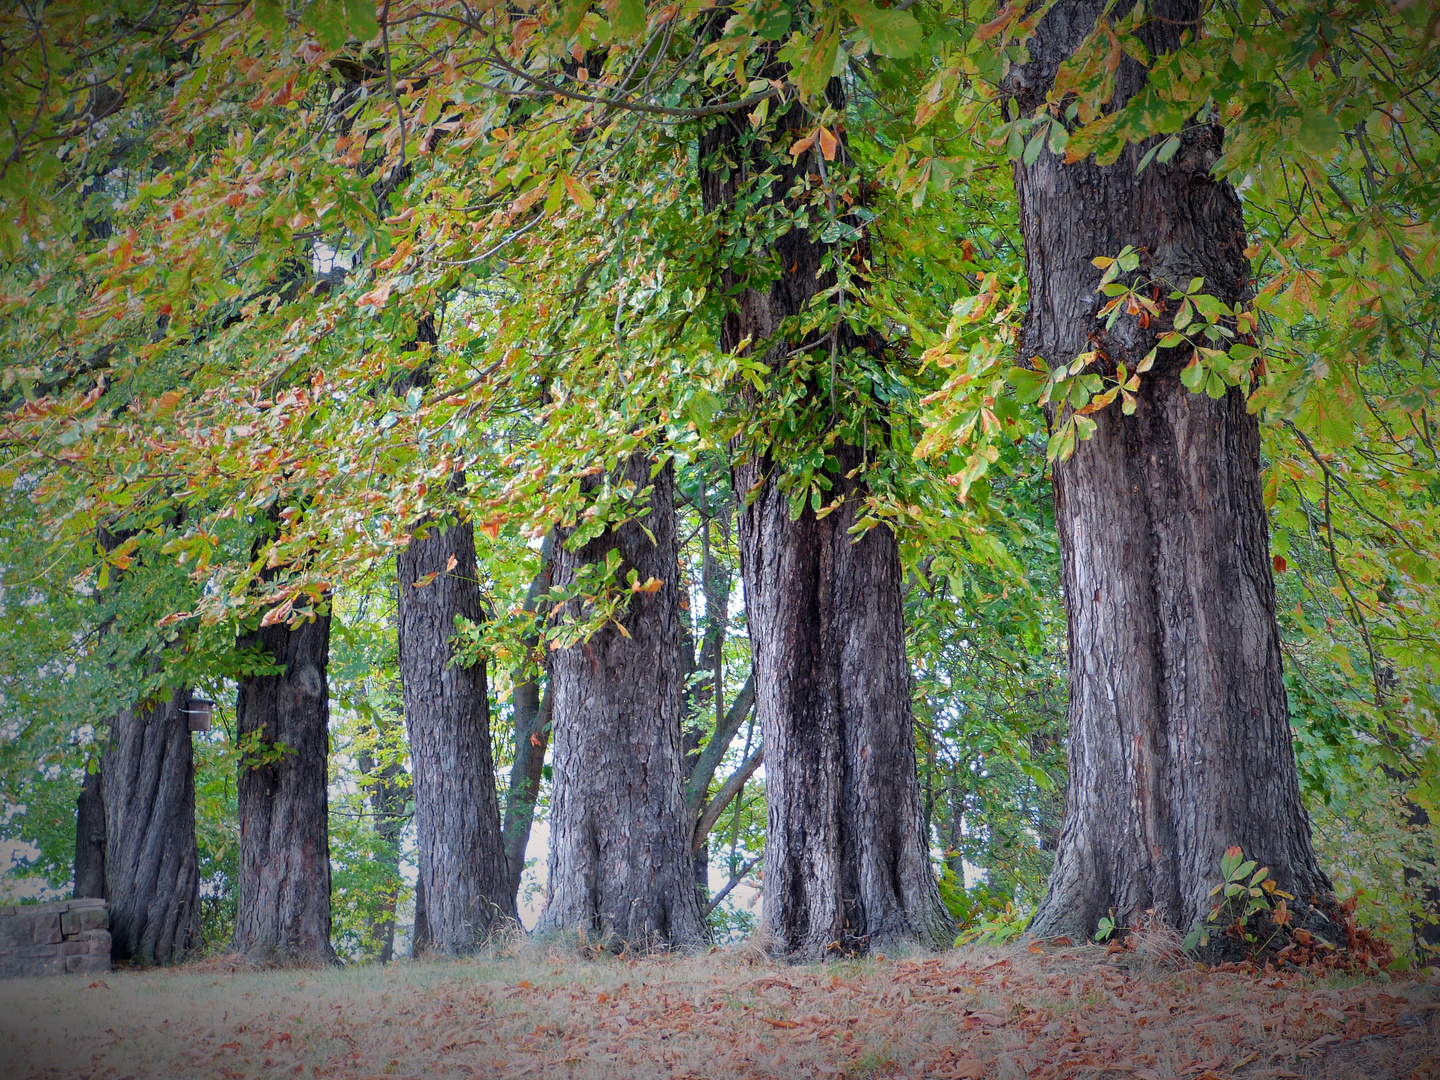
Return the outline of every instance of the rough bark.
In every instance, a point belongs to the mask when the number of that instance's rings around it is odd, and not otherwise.
[[[954,932],[935,885],[923,829],[903,625],[901,569],[896,541],[888,527],[877,525],[856,542],[847,532],[866,493],[862,482],[845,475],[863,463],[860,449],[837,443],[832,450],[839,463],[830,496],[845,496],[842,508],[819,520],[807,505],[799,520],[791,520],[785,496],[771,478],[776,469],[767,447],[747,454],[733,471],[732,490],[750,493],[739,515],[738,534],[766,768],[768,823],[761,930],[776,953],[802,959],[911,942],[941,945]],[[758,344],[772,341],[785,318],[805,310],[815,295],[834,285],[834,274],[820,271],[827,247],[805,230],[794,228],[772,241],[773,281],[752,288],[734,266],[721,267],[721,288],[736,295],[722,326],[721,347],[734,350],[747,336]],[[707,210],[727,211],[767,168],[776,172],[766,200],[782,200],[800,174],[815,168],[808,155],[792,160],[783,152],[811,122],[797,104],[780,115],[769,145],[755,139],[745,118],[725,117],[701,139],[702,191]],[[869,348],[885,363],[879,343],[857,340],[843,323],[836,339],[839,349]],[[797,408],[830,411],[830,400],[818,384]],[[773,344],[770,359],[800,343]],[[836,163],[848,158],[843,141]]]
[[[1054,485],[1069,633],[1069,783],[1056,863],[1031,931],[1087,939],[1112,907],[1122,922],[1149,909],[1182,933],[1204,916],[1226,846],[1238,845],[1302,900],[1327,898],[1331,885],[1316,861],[1293,761],[1261,481],[1259,428],[1238,388],[1216,400],[1183,387],[1179,370],[1190,356],[1163,349],[1128,418],[1116,406],[1094,414],[1098,431],[1054,470]],[[1015,171],[1029,275],[1030,304],[1024,327],[1024,351],[1058,364],[1096,347],[1107,370],[1122,361],[1133,372],[1163,327],[1123,316],[1110,333],[1096,320],[1099,272],[1090,261],[1132,245],[1142,252],[1142,273],[1184,285],[1202,275],[1207,291],[1232,304],[1247,292],[1242,206],[1230,185],[1211,176],[1223,133],[1202,125],[1186,133],[1175,159],[1135,172],[1146,145],[1131,146],[1108,168],[1088,159],[1069,165],[1047,151]],[[1094,25],[1102,0],[1061,0],[1043,20],[1010,87],[1025,114],[1042,101],[1059,63]],[[1159,0],[1141,34],[1153,55],[1177,47],[1181,30],[1201,13],[1196,0]],[[1117,75],[1117,102],[1144,86],[1145,69],[1126,56]]]
[[[187,716],[188,690],[181,689],[159,704],[123,709],[112,722],[109,745],[104,759],[105,847],[105,897],[109,902],[109,927],[112,938],[112,959],[148,966],[179,963],[200,943],[198,847],[196,842],[193,756]]]
[[[73,893],[74,898],[103,898],[105,894],[105,812],[103,792],[103,765],[97,764],[97,768],[86,773],[77,802],[77,825]]]
[[[199,942],[198,850],[195,833],[195,805],[192,749],[187,717],[188,691],[182,689],[158,705],[124,709],[112,720],[109,745],[103,761],[104,895],[109,902],[113,959],[145,965],[180,963]]]
[[[467,522],[443,528],[433,524],[419,529],[396,563],[399,585],[399,661],[411,755],[417,843],[421,847],[430,949],[448,955],[473,952],[516,916],[513,894],[507,888],[509,873],[502,838],[491,743],[487,681],[484,663],[467,666],[452,663],[456,615],[478,623],[485,618],[478,580],[472,524]]]
[[[277,674],[249,676],[240,681],[237,702],[237,731],[243,745],[253,739],[255,748],[240,761],[237,792],[240,833],[239,895],[233,949],[257,963],[326,964],[337,962],[330,941],[331,920],[327,774],[328,758],[328,692],[327,677],[330,619],[327,613],[292,629],[282,622],[241,637],[241,648],[259,647],[282,670]]]
[[[623,479],[648,492],[645,522],[631,520],[570,552],[563,543],[569,533],[556,533],[554,579],[561,588],[570,586],[581,566],[602,562],[611,549],[621,553],[620,582],[634,568],[641,583],[653,577],[664,583],[656,593],[633,593],[622,617],[625,633],[610,623],[586,642],[549,653],[554,712],[549,899],[536,931],[541,934],[575,930],[609,947],[682,947],[700,943],[705,934],[694,883],[689,828],[682,789],[680,595],[673,467],[668,464],[652,479],[649,456],[637,453],[622,466]]]

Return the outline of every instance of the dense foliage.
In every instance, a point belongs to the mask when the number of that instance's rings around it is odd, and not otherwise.
[[[825,472],[836,439],[865,448],[866,526],[894,528],[901,541],[922,789],[951,908],[969,925],[1039,898],[1058,825],[1064,785],[1065,640],[1047,463],[1072,452],[1099,408],[1128,408],[1143,371],[1033,366],[1017,336],[1026,283],[1008,157],[1115,155],[1131,140],[1149,145],[1142,167],[1163,168],[1191,124],[1223,124],[1226,150],[1214,166],[1245,198],[1254,294],[1235,311],[1194,283],[1152,280],[1139,252],[1094,252],[1106,319],[1174,316],[1173,342],[1194,348],[1186,386],[1213,396],[1242,383],[1261,413],[1289,695],[1305,794],[1331,874],[1399,942],[1435,873],[1440,808],[1437,389],[1440,246],[1440,15],[1432,4],[1217,2],[1124,109],[1108,104],[1146,6],[1110,5],[1036,114],[1020,115],[1001,90],[1045,4],[828,2],[414,4],[344,0],[190,3],[68,1],[0,13],[0,85],[9,131],[0,133],[0,529],[4,536],[0,708],[9,877],[68,881],[78,784],[118,706],[187,684],[221,703],[214,731],[195,742],[207,941],[225,943],[235,870],[233,683],[264,660],[234,648],[241,630],[333,611],[331,801],[337,949],[365,955],[410,889],[373,793],[387,765],[403,765],[391,559],[423,514],[473,518],[489,621],[458,631],[492,670],[497,766],[508,766],[510,690],[538,673],[544,650],[580,642],[645,583],[598,569],[538,640],[529,590],[549,528],[578,525],[576,544],[634,513],[635,490],[581,484],[641,446],[677,463],[693,652],[719,633],[720,708],[705,670],[691,676],[690,723],[709,736],[749,669],[732,514],[728,464],[762,446],[775,455],[792,508],[834,509]],[[835,244],[838,304],[787,330],[805,345],[770,366],[762,342],[721,350],[719,264],[764,278],[767,237],[808,228]],[[795,99],[808,111],[806,134],[768,146],[774,159],[812,162],[782,211],[757,188],[731,215],[702,212],[697,137],[719,115],[741,112],[768,145],[778,102]],[[711,837],[711,873],[743,879],[764,843],[763,774],[756,775]],[[889,344],[890,364],[839,347],[839,321]],[[711,920],[743,931],[750,910],[732,898]],[[720,779],[750,756],[754,727],[730,749]],[[823,386],[828,410],[798,408],[811,385]],[[709,625],[724,579],[724,626]]]

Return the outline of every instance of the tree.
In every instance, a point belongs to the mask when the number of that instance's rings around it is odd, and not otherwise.
[[[701,943],[705,933],[693,880],[692,829],[684,811],[681,712],[680,596],[673,465],[636,452],[607,480],[588,476],[586,486],[595,491],[612,486],[636,516],[611,525],[602,519],[587,535],[573,528],[557,531],[553,580],[562,592],[602,573],[631,587],[614,617],[586,640],[554,639],[548,663],[553,697],[553,792],[550,817],[549,898],[536,930],[541,934],[575,930],[605,946],[680,947]],[[564,605],[551,612],[552,629],[563,629]]]
[[[1224,850],[1237,844],[1288,891],[1311,903],[1329,901],[1332,886],[1315,858],[1291,747],[1261,476],[1259,425],[1238,386],[1214,396],[1188,391],[1186,349],[1157,347],[1167,322],[1136,301],[1127,315],[1101,330],[1093,301],[1101,275],[1091,260],[1109,256],[1123,275],[1137,271],[1159,291],[1194,291],[1193,278],[1227,306],[1242,302],[1250,286],[1243,212],[1232,186],[1210,175],[1223,139],[1218,125],[1201,123],[1184,133],[1170,160],[1141,163],[1146,147],[1131,143],[1113,164],[1068,160],[1043,148],[1014,168],[1031,287],[1023,347],[1051,369],[1082,356],[1105,374],[1146,371],[1131,408],[1091,411],[1095,432],[1055,467],[1054,482],[1069,630],[1069,785],[1055,868],[1031,929],[1036,935],[1088,939],[1108,911],[1127,921],[1150,909],[1182,932],[1203,921]],[[1012,72],[1007,84],[1022,114],[1042,108],[1061,68],[1105,14],[1104,4],[1070,0],[1051,7],[1029,41],[1029,61]],[[1152,57],[1174,50],[1202,12],[1192,0],[1162,0],[1134,31]],[[1143,90],[1147,67],[1128,55],[1115,71],[1117,105]],[[1059,403],[1051,409],[1057,428],[1070,413]]]
[[[417,840],[420,851],[430,949],[447,954],[472,952],[516,916],[501,828],[492,752],[485,663],[453,664],[456,617],[481,622],[484,616],[477,575],[473,527],[468,521],[445,527],[431,520],[418,525],[407,548],[396,558],[399,589],[399,662],[411,756]]]
[[[317,614],[292,627],[281,620],[240,637],[239,649],[258,652],[262,673],[246,675],[239,682],[236,716],[241,753],[238,784],[240,835],[239,897],[233,949],[257,963],[324,964],[337,962],[330,940],[331,927],[327,773],[329,701],[327,679],[330,615]]]
[[[105,821],[104,876],[113,958],[143,965],[179,963],[198,946],[200,922],[198,851],[196,839],[194,772],[187,710],[192,696],[181,688],[158,703],[135,705],[120,711],[111,722],[110,741],[102,762]]]
[[[777,953],[820,960],[836,945],[847,951],[911,942],[941,944],[952,929],[937,892],[922,823],[901,600],[902,577],[897,542],[884,523],[851,535],[864,513],[863,449],[834,438],[836,352],[868,352],[883,365],[883,347],[857,336],[844,321],[836,265],[847,253],[821,240],[796,217],[809,166],[801,138],[811,126],[799,103],[781,107],[774,126],[758,134],[745,119],[724,117],[700,139],[701,183],[706,210],[732,216],[753,200],[770,212],[772,236],[749,265],[722,264],[718,285],[736,298],[720,329],[722,349],[735,350],[749,340],[776,366],[805,348],[790,336],[813,304],[825,312],[831,359],[830,378],[814,370],[789,426],[812,435],[813,469],[832,501],[821,516],[820,489],[781,487],[790,446],[746,446],[733,472],[732,487],[745,498],[737,526],[755,673],[757,711],[763,731],[768,805],[762,930]],[[845,161],[844,141],[823,128],[809,139],[822,176],[826,159]],[[722,217],[721,229],[742,227]]]

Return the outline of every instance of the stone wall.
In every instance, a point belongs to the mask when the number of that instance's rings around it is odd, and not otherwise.
[[[111,936],[108,930],[108,905],[103,899],[81,899],[42,904],[0,908],[0,979],[63,973],[95,974],[110,971]]]

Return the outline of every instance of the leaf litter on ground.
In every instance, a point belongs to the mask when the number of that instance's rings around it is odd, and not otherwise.
[[[735,1080],[800,1077],[931,1078],[935,1080],[1221,1080],[1257,1078],[1440,1080],[1440,981],[1299,971],[1197,970],[1171,957],[1160,960],[1098,948],[966,948],[943,954],[799,966],[770,963],[744,948],[691,957],[581,959],[570,951],[523,945],[508,955],[310,970],[254,971],[218,960],[170,971],[116,971],[100,982],[72,976],[0,983],[0,1074],[8,1078],[113,1078],[194,1075],[230,1080],[291,1075],[356,1080],[382,1076],[491,1080],[606,1077]]]

